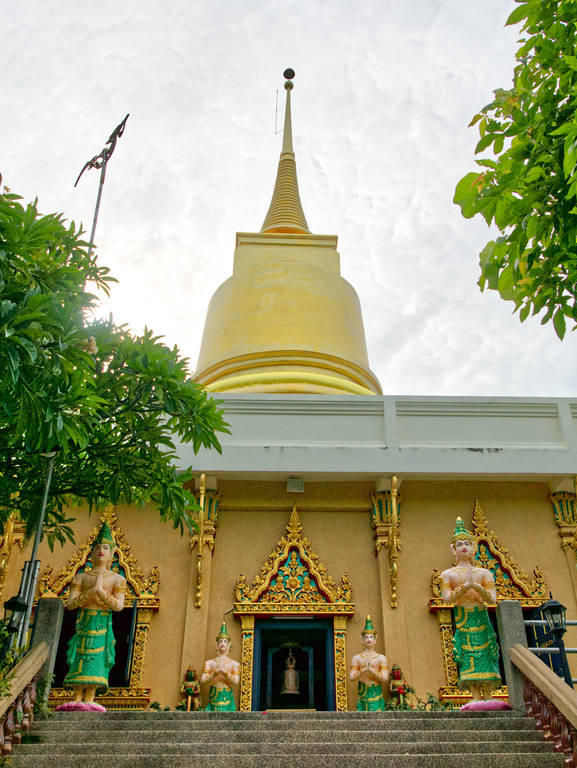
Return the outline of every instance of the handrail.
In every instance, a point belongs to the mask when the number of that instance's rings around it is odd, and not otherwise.
[[[509,657],[512,663],[522,675],[524,683],[524,699],[528,714],[535,718],[537,726],[544,730],[544,738],[553,741],[555,750],[566,754],[565,765],[577,768],[577,693],[559,677],[543,662],[518,642],[510,648]]]
[[[577,692],[571,688],[554,672],[548,666],[520,644],[515,644],[510,651],[510,659],[521,672],[535,685],[539,688],[542,692],[573,726],[577,729]]]
[[[0,746],[1,754],[6,755],[10,754],[12,750],[12,743],[19,743],[22,730],[28,730],[33,716],[33,710],[36,699],[36,683],[39,673],[49,654],[49,648],[47,642],[42,642],[33,647],[26,655],[14,668],[10,685],[10,693],[0,699]]]

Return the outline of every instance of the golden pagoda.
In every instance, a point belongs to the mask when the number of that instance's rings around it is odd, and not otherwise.
[[[381,394],[380,384],[369,367],[360,303],[355,290],[340,274],[340,261],[336,235],[317,235],[310,232],[300,199],[292,137],[291,100],[294,72],[288,68],[285,72],[286,105],[282,148],[272,200],[262,228],[259,233],[237,233],[233,273],[216,291],[209,304],[195,378],[210,392],[310,393],[322,394]]]
[[[159,517],[157,505],[117,504],[101,511],[101,520],[69,499],[75,539],[51,551],[46,540],[40,543],[36,634],[42,631],[55,652],[45,674],[55,673],[50,704],[69,702],[72,692],[65,686],[69,641],[75,629],[76,613],[64,610],[75,577],[90,568],[92,544],[106,522],[117,545],[112,569],[126,579],[125,609],[115,613],[116,662],[110,673],[108,692],[97,700],[110,709],[142,710],[156,700],[162,707],[180,704],[184,674],[214,657],[215,634],[225,621],[234,659],[242,661],[236,708],[245,712],[285,709],[291,697],[283,687],[291,648],[302,683],[292,709],[345,712],[358,706],[358,682],[350,677],[351,662],[360,649],[367,614],[381,650],[423,700],[431,691],[451,706],[464,704],[471,695],[460,688],[453,650],[453,614],[443,595],[443,572],[452,562],[448,543],[458,516],[478,543],[478,564],[494,572],[497,602],[517,600],[526,613],[540,606],[551,592],[577,618],[577,398],[448,397],[382,395],[368,364],[359,302],[353,288],[340,276],[336,237],[311,234],[300,200],[292,141],[290,103],[293,71],[286,71],[287,102],[284,139],[272,201],[260,233],[238,233],[233,275],[218,289],[210,304],[196,378],[216,393],[231,429],[220,437],[223,453],[176,441],[175,470],[192,469],[190,488],[197,501],[188,535]],[[0,597],[16,596],[25,560],[35,560],[22,522],[10,517],[0,538]],[[202,691],[203,707],[211,699],[207,684]],[[577,659],[571,659],[573,677],[577,677]],[[493,696],[506,698],[505,687]]]

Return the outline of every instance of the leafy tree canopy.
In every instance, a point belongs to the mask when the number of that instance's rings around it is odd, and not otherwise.
[[[523,323],[528,316],[542,313],[541,324],[552,321],[557,334],[562,340],[567,326],[577,319],[577,0],[516,0],[517,5],[506,24],[522,23],[513,88],[495,90],[495,99],[472,118],[471,125],[477,125],[480,136],[475,152],[482,157],[476,161],[482,170],[466,174],[457,185],[454,199],[467,219],[481,213],[489,225],[495,224],[502,235],[487,243],[480,255],[480,287],[498,290],[503,299],[513,301]]]
[[[106,291],[112,279],[107,268],[99,265],[73,223],[68,226],[60,215],[39,215],[36,202],[23,207],[18,196],[6,191],[0,195],[0,530],[10,513],[17,512],[26,523],[28,535],[34,530],[38,518],[50,452],[56,452],[45,529],[50,543],[73,538],[66,507],[76,503],[88,503],[92,509],[107,503],[154,503],[163,519],[170,519],[176,528],[191,524],[189,513],[195,506],[193,494],[182,485],[192,474],[177,474],[174,465],[175,439],[192,444],[195,453],[203,446],[221,451],[215,432],[229,432],[221,410],[191,378],[186,360],[147,330],[139,337],[109,321],[89,320],[98,299],[87,289]]]

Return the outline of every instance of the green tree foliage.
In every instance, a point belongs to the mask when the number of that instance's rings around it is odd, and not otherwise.
[[[175,472],[176,439],[198,451],[201,447],[221,449],[215,432],[229,432],[218,405],[191,379],[186,360],[180,357],[177,347],[170,349],[148,330],[140,337],[110,321],[100,322],[89,319],[98,299],[88,289],[105,291],[112,279],[107,268],[100,266],[73,224],[67,226],[60,215],[39,215],[36,202],[23,207],[18,196],[5,191],[0,197],[0,530],[10,513],[17,512],[26,522],[28,534],[35,530],[48,463],[46,453],[56,452],[45,530],[50,543],[73,537],[66,508],[75,503],[87,503],[92,508],[108,503],[154,503],[163,519],[171,520],[175,527],[192,524],[189,513],[195,505],[193,494],[182,485],[191,474]]]
[[[510,14],[507,25],[522,23],[513,88],[495,90],[495,99],[473,118],[471,125],[477,125],[481,137],[474,152],[484,156],[476,161],[482,170],[467,174],[457,185],[454,199],[467,219],[480,213],[489,224],[495,224],[502,235],[487,243],[480,255],[480,287],[498,290],[503,299],[513,301],[522,322],[531,314],[540,316],[543,325],[552,319],[556,334],[562,339],[569,324],[577,319],[577,0],[516,0],[518,7]]]

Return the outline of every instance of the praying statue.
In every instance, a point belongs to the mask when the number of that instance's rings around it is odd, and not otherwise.
[[[458,516],[452,539],[451,550],[455,558],[455,566],[441,573],[443,601],[454,604],[455,634],[453,640],[453,654],[459,670],[459,688],[471,690],[473,702],[491,699],[491,691],[501,685],[499,669],[499,649],[495,633],[492,627],[486,606],[496,604],[496,589],[493,574],[487,569],[473,565],[477,549],[477,539],[465,526],[462,519]]]
[[[115,662],[115,642],[112,626],[112,611],[123,610],[126,590],[125,578],[110,569],[117,545],[108,525],[105,521],[94,541],[91,550],[92,568],[74,577],[66,607],[69,611],[79,608],[75,633],[68,645],[67,656],[68,672],[63,683],[63,687],[72,687],[74,691],[74,705],[63,708],[78,709],[104,709],[93,702],[96,692],[107,692],[109,673]]]
[[[367,616],[365,626],[361,633],[361,637],[364,650],[353,656],[350,669],[350,681],[358,681],[358,692],[357,711],[384,711],[386,707],[383,692],[383,685],[388,681],[388,669],[386,657],[375,651],[376,641],[376,633],[370,616]]]
[[[233,688],[239,684],[240,676],[240,664],[227,656],[231,646],[230,637],[227,630],[227,623],[223,620],[219,634],[216,638],[216,644],[217,656],[206,661],[200,681],[202,683],[210,683],[209,696],[209,702],[205,711],[236,711]]]

